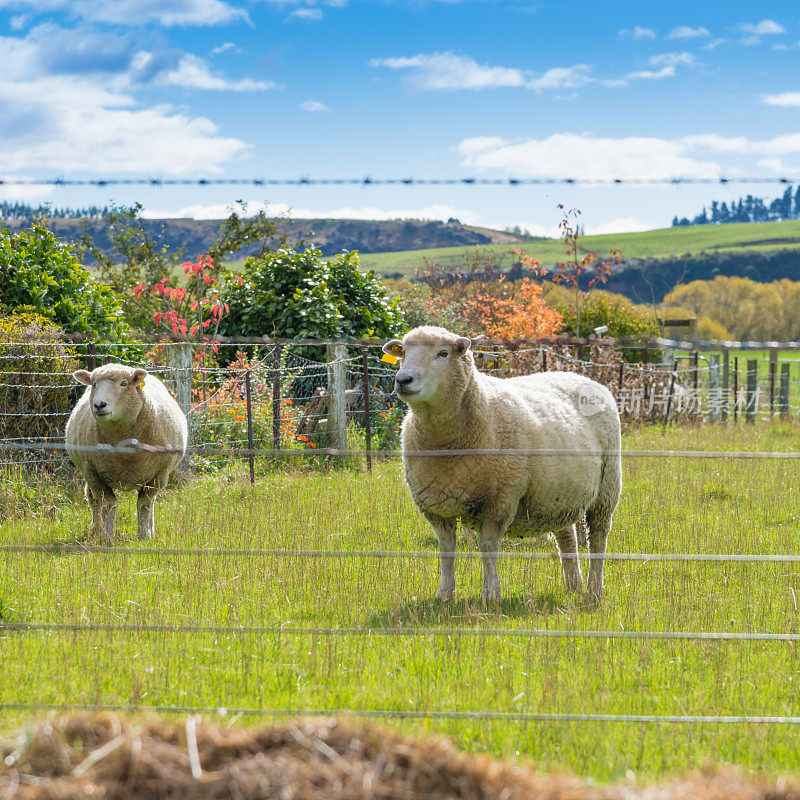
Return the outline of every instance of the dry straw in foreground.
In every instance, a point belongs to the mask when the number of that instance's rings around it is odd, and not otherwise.
[[[669,783],[647,786],[622,785],[598,786],[567,776],[543,774],[484,756],[463,754],[444,739],[414,740],[370,724],[330,719],[301,719],[271,727],[230,729],[188,717],[183,722],[130,721],[110,713],[93,715],[63,716],[21,732],[17,739],[0,740],[0,797],[4,800],[65,800],[149,798],[324,800],[442,800],[451,798],[461,800],[685,800],[800,800],[800,784],[793,780],[749,779],[734,770],[710,770]]]

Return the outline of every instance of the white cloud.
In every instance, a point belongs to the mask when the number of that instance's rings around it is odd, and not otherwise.
[[[636,26],[632,29],[623,29],[618,32],[618,35],[623,38],[630,38],[634,40],[653,40],[657,37],[655,31],[649,28]]]
[[[492,137],[465,140],[454,149],[462,156],[462,165],[482,171],[495,170],[524,177],[606,179],[654,178],[667,176],[718,177],[721,169],[716,163],[697,160],[687,153],[688,147],[682,142],[649,137],[602,138],[587,134],[557,133],[543,139],[531,139],[514,142]]]
[[[327,112],[331,111],[330,107],[320,101],[312,100],[308,100],[301,103],[301,108],[306,111],[311,112]]]
[[[623,218],[616,218],[612,220],[592,226],[586,226],[585,231],[586,235],[596,235],[644,231],[651,230],[653,226],[645,223],[634,217],[625,217]]]
[[[47,197],[53,193],[54,187],[50,186],[36,185],[26,185],[0,184],[0,201],[39,202],[43,202]],[[14,178],[19,179],[31,179],[31,176],[15,175]],[[11,176],[0,176],[5,179]]]
[[[709,38],[711,35],[709,30],[703,26],[699,26],[695,28],[683,25],[672,29],[667,38],[670,39],[684,39],[705,38]]]
[[[207,63],[199,57],[189,54],[184,54],[174,69],[165,71],[158,76],[156,82],[163,85],[205,90],[243,92],[263,91],[276,88],[276,83],[253,80],[248,78],[236,80],[231,80],[211,73]]]
[[[0,37],[0,138],[4,142],[0,154],[0,171],[43,168],[63,173],[93,171],[115,173],[126,172],[177,175],[195,172],[215,173],[230,161],[247,153],[250,147],[239,139],[221,136],[216,125],[206,117],[192,117],[164,105],[140,108],[133,97],[124,91],[83,73],[53,75],[41,72],[41,51],[33,40]]]
[[[740,23],[738,28],[743,34],[741,39],[741,43],[747,46],[756,45],[760,43],[763,36],[780,35],[786,32],[783,26],[770,19],[764,19],[757,23]]]
[[[766,95],[762,98],[762,102],[767,105],[783,107],[800,107],[800,91],[789,91],[776,94]]]
[[[283,203],[270,204],[255,202],[248,204],[248,214],[253,215],[262,209],[274,216],[286,216],[296,219],[357,219],[372,220],[417,219],[446,220],[454,217],[466,224],[481,224],[478,214],[473,211],[445,204],[434,204],[413,208],[384,209],[376,206],[344,207],[328,209],[293,208]],[[148,218],[174,218],[219,219],[225,218],[230,212],[230,206],[226,204],[196,204],[173,210],[146,209],[142,215]]]
[[[289,13],[289,17],[306,21],[320,21],[324,15],[322,11],[318,8],[312,8],[307,7],[303,8],[297,9]]]
[[[696,66],[696,60],[694,55],[685,51],[679,52],[671,52],[654,55],[648,59],[648,63],[654,66],[677,66],[681,65],[686,66]]]
[[[215,47],[210,51],[211,55],[219,55],[223,53],[228,52],[240,53],[241,49],[234,43],[229,41]]]
[[[765,19],[756,24],[743,23],[738,27],[744,32],[760,36],[769,35],[776,35],[786,33],[785,29],[781,25],[770,19]]]
[[[452,52],[443,52],[430,54],[420,54],[409,57],[396,57],[370,60],[369,65],[375,67],[384,67],[395,70],[412,70],[411,83],[419,89],[434,90],[484,89],[503,87],[523,87],[527,81],[526,75],[521,69],[482,65],[467,56],[462,56]]]
[[[591,67],[586,64],[577,64],[570,67],[563,67],[551,68],[541,75],[528,80],[526,84],[527,88],[538,91],[553,89],[577,88],[593,81],[590,75]]]
[[[539,73],[517,68],[481,64],[470,57],[450,52],[419,54],[413,56],[372,59],[369,66],[409,71],[409,83],[418,89],[435,91],[474,90],[501,88],[525,88],[536,92],[575,89],[590,84],[597,84],[607,87],[626,87],[631,81],[662,79],[676,76],[676,66],[695,66],[697,62],[692,54],[684,51],[667,53],[652,56],[648,63],[657,69],[640,70],[631,72],[619,78],[599,78],[592,75],[593,67],[584,63],[576,64],[566,67],[555,67]]]
[[[790,134],[782,134],[766,140],[750,140],[743,136],[732,137],[715,134],[708,134],[683,137],[682,142],[691,149],[704,149],[723,154],[736,154],[768,156],[776,156],[800,153],[800,132]]]
[[[0,0],[0,7],[30,7],[38,11],[66,10],[72,17],[90,21],[133,27],[156,23],[166,27],[210,26],[241,21],[250,22],[247,11],[231,5],[223,0],[114,0],[110,2],[106,0]]]

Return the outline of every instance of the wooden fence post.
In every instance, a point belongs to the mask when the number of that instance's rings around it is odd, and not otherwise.
[[[327,372],[329,397],[327,419],[327,427],[329,446],[342,451],[347,450],[346,423],[346,366],[347,350],[345,344],[327,344],[326,349]]]
[[[727,422],[729,403],[729,351],[725,349],[722,356],[723,360],[722,373],[722,391],[721,418],[722,422]]]
[[[789,415],[790,379],[790,363],[781,363],[780,378],[779,401],[779,411],[782,416]]]
[[[193,345],[189,342],[179,342],[175,343],[167,343],[165,347],[165,382],[167,386],[173,393],[178,403],[186,416],[189,429],[189,438],[190,444],[192,436],[191,393],[193,353]],[[181,462],[179,468],[184,469],[189,466],[190,459],[188,453]]]
[[[747,364],[747,394],[746,417],[747,422],[754,423],[756,419],[758,396],[758,359],[748,359]]]
[[[738,422],[738,388],[739,382],[738,359],[737,355],[734,359],[734,372],[733,395],[734,400],[733,407],[733,421]]]

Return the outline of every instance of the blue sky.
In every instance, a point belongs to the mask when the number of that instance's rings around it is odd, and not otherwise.
[[[435,177],[637,177],[800,176],[800,8],[794,3],[617,2],[496,0],[0,0],[0,177]],[[150,215],[221,216],[229,203],[240,198],[301,216],[438,217],[496,226],[521,225],[537,233],[553,232],[557,202],[581,208],[587,231],[633,230],[668,225],[673,213],[693,213],[712,198],[726,199],[749,189],[734,187],[340,187],[65,189],[0,187],[0,198],[71,204],[142,201]],[[767,185],[750,190],[771,198],[781,187]]]

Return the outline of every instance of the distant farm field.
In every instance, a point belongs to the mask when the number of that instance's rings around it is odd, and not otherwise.
[[[608,234],[580,237],[580,245],[583,252],[593,251],[605,257],[613,249],[620,249],[624,258],[657,258],[688,254],[740,252],[749,250],[762,253],[780,249],[800,250],[800,220],[779,222],[673,227],[635,233]],[[427,259],[437,264],[456,267],[462,265],[464,251],[475,248],[450,247],[409,251],[363,254],[360,259],[362,266],[382,274],[394,273],[413,274],[414,269],[423,267]],[[496,244],[481,246],[481,250],[492,252],[500,259],[501,266],[510,267],[515,261],[514,248],[520,248],[533,255],[547,265],[551,265],[564,258],[564,244],[558,239],[537,238],[518,244]]]
[[[800,628],[800,570],[795,562],[658,561],[663,554],[798,554],[798,461],[626,458],[623,495],[609,543],[613,553],[654,554],[649,558],[608,562],[606,596],[600,608],[590,609],[565,593],[557,562],[520,556],[551,549],[546,543],[505,542],[500,567],[505,600],[496,608],[480,604],[480,561],[458,559],[456,601],[447,605],[432,600],[438,573],[434,539],[407,495],[397,462],[379,464],[372,475],[357,471],[264,473],[251,489],[240,464],[166,492],[157,506],[158,539],[144,544],[135,539],[135,499],[128,495],[118,514],[120,547],[111,552],[80,552],[74,545],[88,528],[89,510],[78,500],[51,506],[36,516],[0,522],[0,620],[23,627],[0,629],[0,699],[6,732],[39,715],[13,704],[45,703],[224,708],[231,723],[273,718],[269,710],[387,711],[401,716],[390,723],[408,732],[443,732],[469,750],[522,758],[544,768],[556,764],[597,779],[665,775],[712,759],[773,772],[800,769],[800,738],[796,724],[651,721],[648,716],[792,716],[800,706],[797,642],[738,639],[658,638],[662,634],[784,634]],[[796,451],[800,428],[794,423],[637,429],[624,434],[625,449]],[[468,713],[555,714],[550,720],[470,719]],[[639,721],[557,719],[559,715],[643,715]],[[48,550],[18,551],[19,545],[59,545]],[[437,718],[441,712],[468,712],[465,719]],[[459,550],[474,550],[475,543],[461,540]]]

